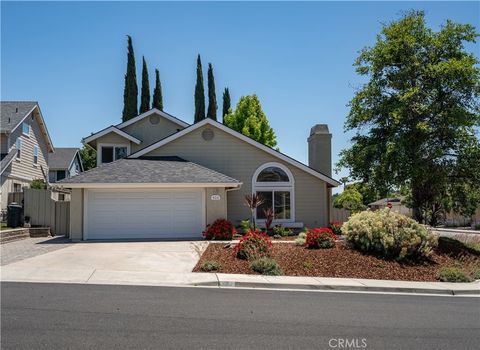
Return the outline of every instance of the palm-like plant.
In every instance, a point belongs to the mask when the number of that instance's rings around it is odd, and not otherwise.
[[[255,230],[256,228],[256,224],[255,220],[254,213],[257,207],[264,203],[265,201],[261,196],[255,193],[251,194],[249,194],[245,196],[245,201],[251,212],[251,221],[253,225],[253,229]]]

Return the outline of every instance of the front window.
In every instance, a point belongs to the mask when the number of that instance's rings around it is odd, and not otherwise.
[[[36,164],[38,163],[38,146],[34,146],[33,151],[33,163]]]
[[[56,182],[56,171],[49,171],[49,182],[52,183]]]
[[[23,124],[22,122],[22,133],[28,136],[30,133],[30,125],[24,122]]]
[[[20,159],[21,155],[21,151],[22,141],[20,138],[17,138],[16,142],[17,156],[16,154],[17,159]]]
[[[125,146],[102,146],[101,153],[101,159],[102,163],[107,163],[124,158],[127,156],[127,147]]]
[[[256,209],[256,218],[260,220],[266,219],[265,215],[265,211],[269,208],[273,209],[274,215],[274,222],[287,222],[294,221],[293,209],[293,177],[290,171],[283,165],[275,163],[269,163],[263,165],[255,172],[253,182],[253,191],[259,195],[265,202]]]

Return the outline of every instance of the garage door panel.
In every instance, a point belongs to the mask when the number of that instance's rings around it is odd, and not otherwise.
[[[86,225],[88,239],[165,238],[200,237],[204,226],[203,214],[203,189],[189,190],[152,190],[137,191],[110,191],[92,190],[88,191],[86,204],[87,208]]]

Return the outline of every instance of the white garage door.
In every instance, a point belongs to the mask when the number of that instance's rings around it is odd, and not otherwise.
[[[131,239],[154,238],[182,238],[201,237],[201,233],[204,228],[204,210],[203,189],[184,190],[180,189],[172,190],[144,189],[146,190],[86,190],[85,195],[86,210],[85,217],[86,239]]]

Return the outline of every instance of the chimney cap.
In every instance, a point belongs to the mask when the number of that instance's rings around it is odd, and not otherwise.
[[[329,129],[327,124],[316,124],[316,125],[312,127],[310,132],[310,136],[312,136],[316,134],[330,134]]]

